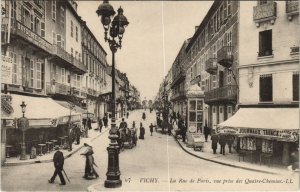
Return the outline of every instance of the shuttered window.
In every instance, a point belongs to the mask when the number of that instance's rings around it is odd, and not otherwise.
[[[259,87],[260,85],[260,101],[263,102],[268,102],[273,101],[273,99],[272,76],[271,74],[266,74],[268,75],[261,75],[260,78]]]

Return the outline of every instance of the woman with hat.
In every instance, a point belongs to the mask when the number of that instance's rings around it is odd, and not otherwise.
[[[96,165],[97,166],[94,161],[93,152],[94,154],[91,143],[89,142],[85,142],[84,145],[86,148],[85,152],[80,155],[84,155],[86,156],[85,171],[85,175],[83,177],[87,179],[90,179],[94,177],[94,175],[97,179],[99,176],[95,169],[94,170],[94,165]]]

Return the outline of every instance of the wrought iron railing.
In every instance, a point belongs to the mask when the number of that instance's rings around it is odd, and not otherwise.
[[[214,89],[207,92],[205,92],[205,102],[217,101],[222,100],[236,100],[237,98],[237,85],[228,85],[223,87]]]

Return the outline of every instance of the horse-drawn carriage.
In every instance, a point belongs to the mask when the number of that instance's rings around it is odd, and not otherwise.
[[[136,130],[135,128],[129,129],[131,128],[121,128],[117,131],[119,131],[119,140],[118,142],[121,150],[125,150],[123,149],[128,148],[130,149],[137,145],[137,135]]]

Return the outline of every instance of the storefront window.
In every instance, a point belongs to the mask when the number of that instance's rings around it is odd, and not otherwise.
[[[203,103],[201,101],[197,101],[197,110],[203,110]]]
[[[246,137],[244,138],[240,138],[240,149],[245,150],[255,151],[256,149],[256,139],[254,138],[250,138]]]
[[[190,110],[196,110],[196,102],[197,101],[194,100],[190,101]]]
[[[273,153],[273,142],[269,140],[262,140],[262,152],[265,153]]]
[[[190,112],[190,114],[189,112],[190,116],[189,120],[194,122],[195,120],[196,122],[196,112]]]

